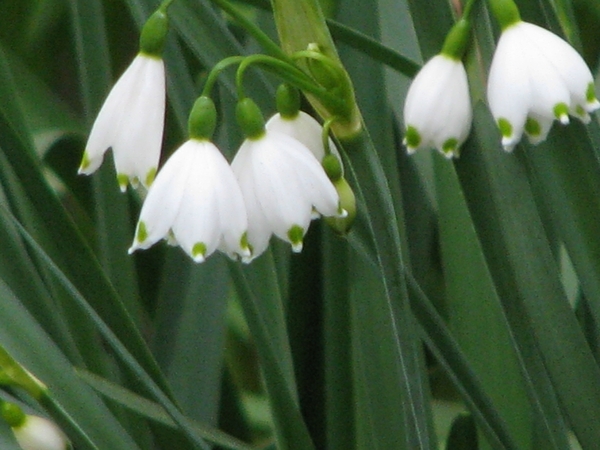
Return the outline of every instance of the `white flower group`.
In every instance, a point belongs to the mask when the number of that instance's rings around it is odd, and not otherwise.
[[[507,151],[511,151],[525,133],[534,145],[545,139],[555,119],[566,125],[571,114],[587,123],[590,119],[590,113],[600,108],[600,102],[596,99],[592,74],[581,56],[564,40],[543,28],[520,20],[514,4],[504,19],[503,29],[490,69],[487,92],[489,106],[502,135],[502,144]],[[408,92],[404,108],[404,119],[406,126],[404,142],[409,154],[423,147],[435,147],[448,158],[458,156],[458,148],[468,136],[472,119],[467,76],[460,58],[453,57],[453,53],[442,52],[427,62],[415,78]]]
[[[274,130],[262,128],[260,135],[245,140],[230,166],[215,145],[207,139],[213,132],[216,115],[212,101],[202,96],[196,103],[190,116],[190,139],[175,151],[158,174],[143,204],[130,253],[138,249],[146,249],[164,237],[171,243],[180,245],[195,262],[202,262],[216,250],[220,250],[233,258],[248,262],[265,252],[272,234],[291,243],[293,251],[301,251],[303,238],[316,211],[326,216],[343,216],[337,192],[318,160],[304,144],[287,134]],[[303,137],[316,142],[311,133],[317,133],[320,139],[320,127],[316,121],[317,127]]]
[[[588,123],[590,119],[589,114],[600,107],[600,103],[596,100],[592,74],[582,58],[567,42],[549,31],[534,24],[519,21],[504,30],[499,40],[490,71],[488,83],[488,102],[493,115],[500,129],[504,148],[509,151],[517,144],[524,131],[532,143],[538,143],[545,139],[555,118],[565,125],[569,122],[569,113]]]

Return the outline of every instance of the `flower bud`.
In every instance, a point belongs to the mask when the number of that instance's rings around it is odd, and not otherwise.
[[[328,89],[333,88],[340,84],[340,74],[329,65],[317,59],[309,58],[307,62],[310,73],[320,85]],[[308,51],[313,51],[318,53],[322,53],[319,47],[315,42],[308,45]]]
[[[499,23],[502,30],[504,30],[514,24],[520,21],[520,14],[517,6],[513,0],[491,0],[490,3],[493,13]]]
[[[217,113],[214,103],[209,97],[201,96],[195,101],[188,119],[188,131],[190,139],[203,140],[210,140],[215,130]]]
[[[159,9],[152,14],[143,26],[140,38],[140,52],[150,56],[161,57],[164,47],[169,26],[168,19],[165,11]]]
[[[340,202],[340,208],[347,213],[345,216],[328,217],[324,218],[326,222],[337,234],[344,235],[349,232],[354,222],[356,215],[356,198],[350,186],[345,178],[342,177],[332,182],[339,196]]]
[[[461,19],[452,27],[445,40],[441,53],[456,60],[461,60],[466,49],[469,39],[471,27],[469,22],[465,19]]]
[[[341,178],[343,174],[343,170],[342,165],[338,157],[335,154],[331,153],[326,155],[323,159],[321,163],[327,175],[330,180],[335,182]]]
[[[236,109],[236,118],[244,134],[249,139],[254,140],[263,136],[265,132],[265,122],[262,113],[256,103],[249,98],[246,97],[238,102]]]
[[[288,84],[281,84],[278,88],[276,93],[277,109],[282,118],[290,120],[293,119],[298,115],[300,107],[300,95],[298,89]]]

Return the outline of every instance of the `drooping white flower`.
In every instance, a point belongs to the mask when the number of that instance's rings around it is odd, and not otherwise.
[[[53,422],[47,419],[41,417],[30,415],[26,415],[22,424],[13,427],[13,432],[18,443],[23,450],[65,450],[69,447],[69,442],[67,438],[57,425]]]
[[[533,144],[545,140],[555,118],[565,125],[569,122],[569,113],[586,122],[590,120],[589,114],[599,108],[600,104],[595,97],[592,74],[582,58],[568,43],[556,35],[545,29],[533,24],[518,20],[504,28],[497,46],[490,70],[488,85],[488,100],[490,108],[502,134],[502,144],[507,151],[511,151],[525,132]]]
[[[303,238],[310,224],[313,208],[319,213],[325,216],[342,216],[346,213],[339,208],[339,197],[332,183],[328,178],[319,162],[307,147],[294,138],[273,130],[268,130],[254,138],[245,140],[232,162],[232,168],[238,180],[246,205],[248,216],[248,242],[251,247],[253,258],[261,254],[267,247],[272,233],[290,243],[295,252],[301,251]]]
[[[425,64],[414,79],[409,89],[404,106],[404,119],[406,126],[404,142],[410,155],[422,147],[435,147],[447,158],[457,157],[459,153],[459,147],[466,139],[470,130],[472,119],[472,113],[467,76],[464,66],[461,60],[445,54],[438,54]]]
[[[163,60],[159,57],[140,52],[135,58],[111,90],[96,119],[89,137],[79,171],[83,174],[90,174],[98,169],[108,148],[112,148],[118,181],[122,191],[126,190],[129,181],[135,186],[139,182],[148,187],[152,184],[159,163],[164,124],[165,100],[165,70]]]
[[[294,138],[306,146],[321,163],[326,153],[323,143],[322,134],[323,128],[316,119],[303,111],[298,111],[297,115],[293,117],[284,117],[279,113],[275,114],[267,121],[265,126],[267,130],[276,131],[285,134]],[[339,157],[339,153],[332,139],[330,137],[328,141],[330,151]]]
[[[161,169],[144,202],[140,215],[133,244],[129,251],[131,253],[138,249],[146,249],[162,238],[175,242],[196,262],[202,262],[218,248],[232,257],[240,256],[243,260],[250,257],[250,251],[246,242],[247,219],[243,196],[231,168],[216,146],[207,140],[190,139],[177,149]]]

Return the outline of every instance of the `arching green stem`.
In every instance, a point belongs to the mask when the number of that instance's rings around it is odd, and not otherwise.
[[[322,135],[322,139],[323,145],[325,151],[325,155],[327,155],[331,154],[331,149],[329,145],[329,138],[331,126],[337,119],[337,116],[333,116],[328,119],[327,119],[323,125]]]
[[[301,70],[292,64],[267,55],[258,54],[246,57],[240,64],[236,76],[236,81],[239,98],[244,98],[243,83],[243,77],[246,69],[252,65],[259,65],[263,68],[275,74],[288,83],[300,89],[305,92],[312,94],[325,104],[330,106],[333,109],[343,108],[343,105],[337,96],[333,95],[326,89],[314,82],[314,80]]]
[[[216,82],[218,77],[222,71],[232,65],[239,64],[244,60],[245,56],[232,56],[222,60],[213,67],[209,74],[206,82],[203,89],[201,96],[209,97],[213,87]]]

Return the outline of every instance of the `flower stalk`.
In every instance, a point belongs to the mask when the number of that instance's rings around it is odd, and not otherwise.
[[[311,46],[330,61],[337,66],[337,71],[344,75],[338,79],[337,87],[329,91],[340,98],[343,104],[341,108],[333,108],[319,96],[310,91],[306,92],[308,99],[317,112],[326,120],[332,116],[338,116],[338,121],[332,126],[332,130],[339,139],[350,139],[354,137],[362,130],[362,119],[355,100],[353,88],[349,78],[342,65],[317,0],[307,0],[300,2],[296,0],[272,0],[274,16],[282,48],[286,54],[291,55],[304,51]],[[308,73],[311,73],[308,61],[300,61],[298,65]],[[297,86],[304,90],[303,86]]]

